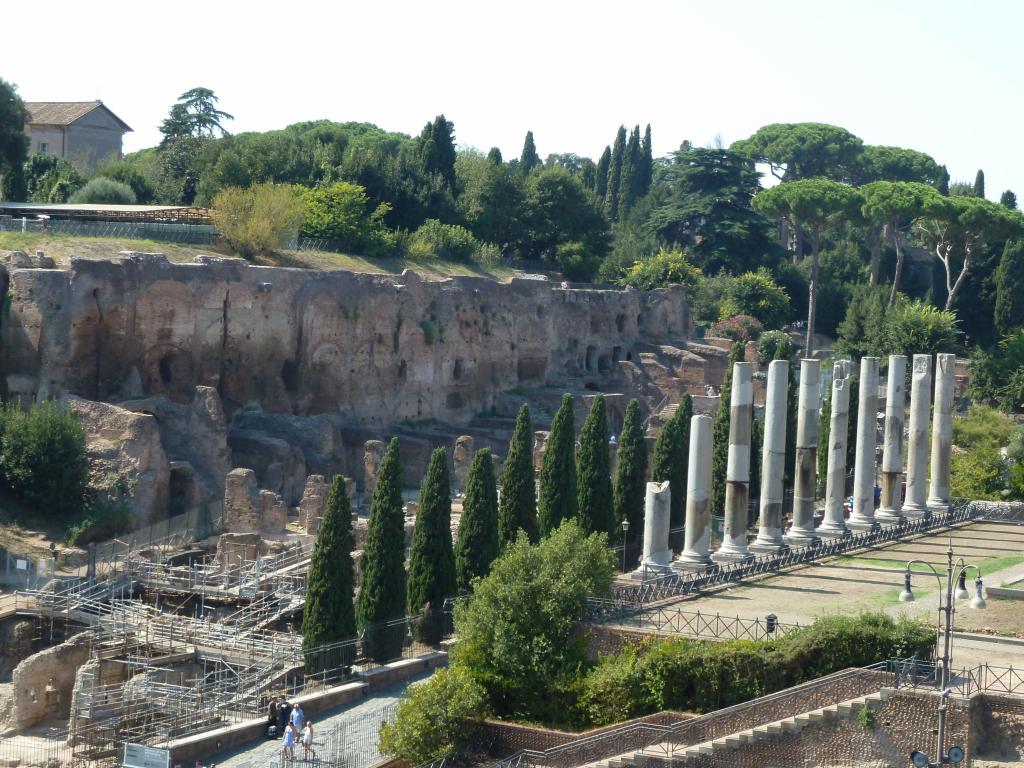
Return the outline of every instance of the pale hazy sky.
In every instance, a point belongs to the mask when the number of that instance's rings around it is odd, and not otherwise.
[[[125,138],[126,152],[157,143],[159,123],[179,94],[198,85],[216,91],[222,109],[235,115],[231,131],[266,130],[309,119],[369,121],[388,129],[414,134],[438,112],[453,120],[459,145],[499,146],[506,158],[518,156],[526,130],[533,129],[539,153],[572,152],[596,158],[620,125],[652,123],[655,154],[665,154],[687,138],[701,146],[720,136],[728,144],[771,122],[819,121],[842,125],[870,143],[899,145],[923,150],[948,167],[953,180],[973,180],[977,168],[984,168],[989,199],[1009,187],[1024,196],[1024,172],[1021,58],[1024,4],[1012,0],[799,2],[795,0],[692,2],[427,1],[411,2],[232,2],[176,0],[172,3],[50,0],[43,16],[30,11],[7,27],[0,50],[0,77],[16,83],[27,101],[101,99],[136,131]]]

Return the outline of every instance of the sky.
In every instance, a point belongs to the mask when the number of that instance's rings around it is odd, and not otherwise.
[[[903,146],[929,153],[948,168],[953,180],[973,181],[979,167],[985,171],[987,197],[995,200],[1007,187],[1024,195],[1024,154],[1017,148],[1024,119],[1019,37],[1024,24],[1024,4],[1010,0],[804,2],[789,0],[644,1],[515,0],[350,2],[181,0],[172,3],[50,0],[44,24],[33,22],[0,44],[0,78],[16,84],[24,101],[102,101],[135,130],[124,138],[126,153],[159,142],[158,125],[180,94],[199,85],[216,91],[222,109],[234,115],[231,132],[264,131],[311,119],[370,121],[385,129],[415,134],[439,112],[454,122],[457,143],[485,150],[498,145],[506,159],[519,156],[526,131],[533,130],[539,154],[570,152],[597,158],[620,124],[651,124],[655,155],[670,153],[686,138],[700,146],[743,139],[768,123],[812,121],[841,125],[869,143]]]

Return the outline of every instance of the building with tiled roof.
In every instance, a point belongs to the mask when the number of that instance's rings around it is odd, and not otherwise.
[[[122,153],[122,136],[133,130],[100,101],[85,102],[25,102],[30,117],[25,127],[30,139],[29,153],[51,154],[67,159],[83,170],[93,170],[103,161],[112,157],[120,158]]]

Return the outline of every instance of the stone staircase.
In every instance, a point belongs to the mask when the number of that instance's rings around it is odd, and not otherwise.
[[[657,744],[590,764],[583,768],[624,768],[637,765],[638,761],[654,759],[683,762],[712,754],[725,749],[733,749],[778,735],[797,732],[814,723],[854,717],[863,706],[873,709],[879,706],[895,693],[894,688],[883,688],[879,691],[736,732],[702,743],[682,747],[666,742]]]

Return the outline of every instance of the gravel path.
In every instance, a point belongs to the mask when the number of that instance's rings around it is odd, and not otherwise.
[[[322,713],[313,719],[315,736],[314,749],[319,754],[316,760],[304,761],[301,743],[295,746],[296,761],[283,763],[281,739],[268,740],[223,753],[209,759],[208,764],[216,764],[217,768],[301,768],[317,766],[340,765],[343,756],[346,768],[358,768],[380,758],[378,746],[378,729],[382,723],[392,720],[395,706],[410,685],[428,678],[432,672],[426,672],[381,690],[359,703]]]

